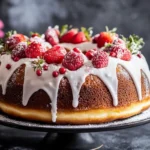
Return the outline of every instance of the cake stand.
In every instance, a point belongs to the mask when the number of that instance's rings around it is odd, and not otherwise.
[[[101,146],[95,144],[93,139],[92,141],[89,132],[97,132],[104,131],[117,130],[136,126],[144,124],[150,122],[150,109],[149,109],[138,115],[131,117],[127,119],[115,121],[109,123],[99,124],[79,125],[60,125],[48,124],[36,122],[32,122],[24,120],[20,120],[15,118],[8,117],[8,116],[2,113],[0,113],[0,124],[5,125],[11,127],[19,128],[29,130],[47,132],[47,133],[41,142],[42,147],[38,149],[46,149],[47,145],[47,141],[48,143],[49,148],[57,149],[61,147],[61,149],[69,149],[68,144],[69,142],[69,146],[73,147],[73,149],[85,149],[88,147],[90,149]],[[80,144],[80,148],[79,147]]]

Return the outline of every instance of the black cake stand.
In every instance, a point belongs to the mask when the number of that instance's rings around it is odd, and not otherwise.
[[[57,149],[61,147],[61,149],[69,149],[68,144],[75,149],[77,149],[78,146],[79,148],[79,142],[80,144],[81,149],[85,149],[83,148],[87,147],[90,149],[94,148],[99,146],[94,143],[95,140],[91,140],[92,142],[88,141],[90,140],[89,136],[89,132],[97,132],[104,131],[117,130],[136,126],[144,124],[150,122],[150,108],[142,113],[133,117],[127,119],[115,121],[109,123],[99,124],[79,125],[59,125],[47,124],[36,122],[31,122],[24,120],[19,120],[15,118],[11,118],[6,115],[2,113],[0,113],[0,124],[5,125],[11,127],[19,128],[29,130],[47,132],[46,136],[43,139],[41,143],[42,147],[40,148],[39,146],[39,149],[46,149],[46,147],[44,147],[46,142],[49,141],[49,148]]]

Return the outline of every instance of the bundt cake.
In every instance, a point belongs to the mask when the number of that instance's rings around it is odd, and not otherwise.
[[[108,28],[104,31],[92,37],[92,28],[85,29],[83,26],[80,30],[66,25],[60,28],[57,26],[48,28],[45,34],[33,33],[28,37],[15,31],[8,32],[2,40],[1,38],[0,47],[0,110],[12,117],[29,120],[57,124],[85,124],[109,122],[114,120],[127,118],[140,113],[149,107],[150,107],[150,72],[146,60],[140,51],[144,44],[143,39],[136,35],[131,35],[127,38],[120,36],[116,33],[116,28],[109,30]]]

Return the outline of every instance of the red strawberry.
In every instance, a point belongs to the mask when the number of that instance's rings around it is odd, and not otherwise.
[[[67,43],[71,43],[72,39],[73,38],[76,33],[77,35],[78,29],[72,29],[70,30],[66,33],[60,37],[60,42]]]
[[[6,39],[6,44],[7,44],[9,49],[13,49],[17,44],[21,42],[25,42],[26,40],[25,36],[21,34],[15,34],[13,35],[12,35]]]
[[[12,59],[15,59],[15,61],[18,56],[19,60],[21,58],[25,58],[26,56],[25,51],[27,47],[27,43],[25,42],[21,42],[17,44],[12,51]]]
[[[66,51],[63,47],[56,45],[50,49],[49,50],[45,52],[44,57],[45,61],[49,64],[53,63],[57,63],[57,64],[61,63],[64,57],[67,52]]]
[[[39,37],[40,35],[41,34],[34,32],[36,33],[32,33],[31,37],[37,37],[35,36]]]
[[[126,48],[124,48],[120,46],[114,46],[111,51],[110,54],[111,57],[114,57],[119,58],[126,61],[132,60],[131,59],[132,56],[130,51]]]
[[[74,36],[72,39],[72,43],[76,44],[88,41],[84,33],[85,32],[79,32],[75,35]]]
[[[51,44],[53,46],[58,44],[59,43],[59,39],[57,34],[59,33],[56,31],[56,29],[49,27],[46,32],[45,35],[45,40]]]
[[[26,56],[29,58],[35,58],[43,56],[43,55],[46,50],[42,45],[41,43],[33,42],[32,43],[28,45],[27,49],[25,51]]]
[[[73,51],[69,51],[71,52],[68,52],[65,56],[63,60],[62,65],[66,68],[73,71],[78,69],[83,65],[84,61],[83,55],[84,54]]]
[[[107,67],[109,58],[108,57],[107,53],[103,51],[99,51],[96,53],[95,54],[92,59],[92,63],[95,68],[102,68]]]
[[[106,42],[107,43],[113,43],[114,39],[114,34],[107,32],[101,32],[97,40],[98,47],[100,48],[104,46]]]

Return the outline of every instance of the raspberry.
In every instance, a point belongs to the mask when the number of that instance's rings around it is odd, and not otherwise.
[[[131,60],[131,56],[132,56],[130,52],[127,48],[123,48],[122,46],[116,46],[112,47],[112,49],[110,53],[110,56],[113,57],[119,58],[123,60],[127,61]]]
[[[42,70],[38,69],[36,71],[37,76],[41,76],[42,74]]]
[[[57,45],[47,51],[45,52],[44,57],[45,61],[49,64],[54,63],[58,64],[61,63],[64,57],[67,52],[66,51],[63,47]]]
[[[59,73],[58,71],[53,71],[52,75],[54,76],[52,77],[58,77]]]
[[[96,52],[97,51],[90,49],[92,50],[88,50],[85,55],[86,55],[86,57],[90,60],[91,60]]]
[[[11,65],[9,64],[7,64],[6,67],[8,70],[11,69]]]
[[[21,42],[17,44],[12,51],[12,58],[15,62],[16,58],[20,59],[21,58],[25,58],[26,56],[25,51],[27,47],[27,43],[25,42]]]
[[[65,68],[61,67],[59,70],[60,75],[61,74],[65,74],[66,70]]]
[[[108,63],[108,56],[106,52],[102,51],[98,51],[97,54],[96,52],[92,59],[92,63],[95,68],[102,68],[107,67]]]
[[[78,53],[74,51],[71,51],[66,54],[62,63],[63,66],[68,69],[73,71],[78,69],[83,65],[84,61],[83,54],[82,53]]]
[[[46,50],[41,44],[36,42],[33,42],[29,45],[28,45],[27,49],[25,51],[26,56],[29,58],[35,58],[43,56],[43,55]]]

